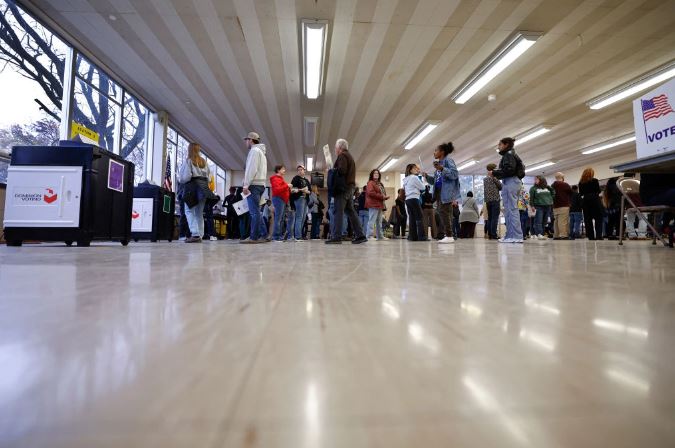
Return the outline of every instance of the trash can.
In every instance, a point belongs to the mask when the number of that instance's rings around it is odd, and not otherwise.
[[[73,142],[61,142],[60,146],[26,146],[13,148],[8,174],[4,222],[5,237],[9,246],[20,246],[24,240],[53,241],[63,241],[70,246],[74,241],[79,246],[88,246],[92,240],[120,241],[125,247],[131,239],[131,217],[133,194],[134,164],[97,146]]]
[[[174,238],[174,228],[175,194],[169,190],[152,184],[139,184],[134,190],[134,196],[131,216],[132,228],[131,237],[136,241],[143,239],[148,239],[154,242],[161,240],[168,240],[170,243]]]

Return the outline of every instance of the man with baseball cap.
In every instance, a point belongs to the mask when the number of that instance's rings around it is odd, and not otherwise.
[[[260,223],[262,219],[259,205],[261,197],[264,193],[267,174],[267,167],[266,150],[265,145],[260,143],[260,137],[258,133],[250,131],[244,140],[249,151],[246,162],[243,185],[243,192],[247,199],[250,217],[250,222],[251,230],[249,239],[242,241],[244,243],[258,243],[267,241],[267,235],[260,231]]]

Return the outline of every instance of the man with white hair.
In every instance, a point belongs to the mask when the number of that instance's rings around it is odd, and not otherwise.
[[[572,190],[569,184],[564,181],[564,174],[558,171],[555,175],[555,180],[552,185],[551,185],[555,192],[553,207],[554,223],[554,240],[566,240],[569,236],[569,216],[572,194]]]
[[[359,244],[367,241],[356,212],[354,209],[353,198],[356,185],[355,180],[356,170],[354,160],[348,150],[348,142],[343,139],[338,139],[335,146],[337,158],[334,164],[331,184],[329,186],[334,199],[334,216],[331,216],[331,220],[334,221],[334,231],[330,239],[326,241],[326,244],[341,244],[341,238],[343,227],[343,217],[345,213],[351,224],[354,234],[353,244]]]

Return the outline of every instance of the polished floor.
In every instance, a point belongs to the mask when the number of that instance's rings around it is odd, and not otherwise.
[[[675,447],[675,251],[645,242],[549,242],[503,245],[478,239],[444,245],[398,241],[370,242],[364,245],[327,246],[319,242],[249,245],[216,242],[197,245],[174,243],[133,243],[128,247],[109,244],[80,248],[51,245],[0,247],[0,447],[211,447]]]

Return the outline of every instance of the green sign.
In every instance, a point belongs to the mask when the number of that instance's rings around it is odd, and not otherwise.
[[[166,213],[170,213],[171,209],[171,196],[167,195],[164,195],[163,198],[164,198],[163,203],[163,212]]]

